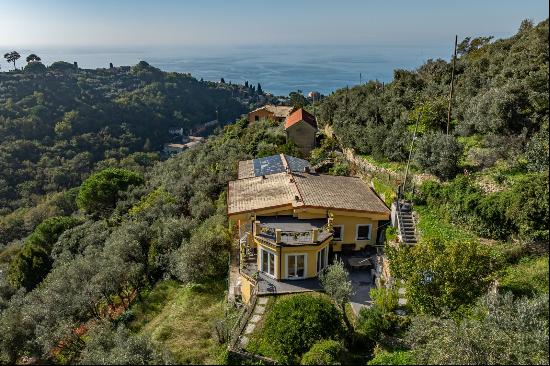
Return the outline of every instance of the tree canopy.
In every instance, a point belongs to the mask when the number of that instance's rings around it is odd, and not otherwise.
[[[131,185],[137,186],[143,184],[143,178],[135,172],[117,168],[108,168],[92,175],[83,182],[81,186],[76,200],[78,207],[89,213],[102,214],[110,210],[114,209],[121,192],[125,190]]]

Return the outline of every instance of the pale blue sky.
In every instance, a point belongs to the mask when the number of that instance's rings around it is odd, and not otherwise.
[[[462,38],[466,36],[493,35],[498,38],[513,35],[523,19],[528,18],[538,22],[548,17],[549,8],[547,0],[525,0],[521,1],[499,0],[461,0],[457,1],[431,0],[376,1],[372,0],[315,0],[225,0],[178,1],[172,0],[95,0],[91,1],[73,0],[0,0],[0,46],[28,47],[63,46],[143,46],[283,44],[363,44],[426,45],[452,42],[455,33]]]

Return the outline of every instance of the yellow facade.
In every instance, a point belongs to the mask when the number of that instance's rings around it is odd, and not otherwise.
[[[252,295],[253,290],[255,285],[245,276],[241,275],[241,287],[240,285],[241,292],[241,296],[243,301],[248,304]]]
[[[282,279],[289,279],[289,270],[288,266],[289,260],[289,255],[304,255],[306,259],[305,264],[305,276],[302,278],[309,278],[316,277],[318,273],[317,269],[318,253],[322,250],[329,247],[330,243],[330,239],[318,245],[281,246],[273,247],[255,239],[254,241],[258,252],[257,261],[258,269],[262,270],[262,251],[273,253],[275,266],[272,277],[279,280]],[[326,266],[326,261],[322,267]],[[324,253],[328,256],[328,252]]]

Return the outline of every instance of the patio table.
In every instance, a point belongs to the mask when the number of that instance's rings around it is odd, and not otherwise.
[[[351,257],[347,259],[347,261],[350,267],[354,269],[357,268],[361,268],[371,266],[371,262],[370,262],[369,258],[359,257]]]

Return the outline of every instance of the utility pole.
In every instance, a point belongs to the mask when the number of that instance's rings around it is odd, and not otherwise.
[[[416,135],[420,118],[421,118],[422,113],[419,113],[418,117],[417,117],[414,131],[409,153],[408,160],[405,173],[404,180],[402,184],[402,188],[400,194],[400,195],[404,195],[406,183],[407,181],[410,164],[411,159],[414,146],[414,143],[416,139]],[[400,196],[398,194],[398,202],[399,200]]]
[[[457,44],[457,35],[455,35],[455,40],[453,57],[452,68],[451,80],[450,89],[448,108],[447,130],[446,133],[449,134],[449,130],[451,117],[452,106],[452,102],[454,87],[454,77],[456,60]]]
[[[360,73],[360,80],[359,85],[363,84],[362,83],[362,73]]]
[[[312,95],[312,100],[313,112],[313,116],[316,117],[315,112],[315,92],[313,92]]]

